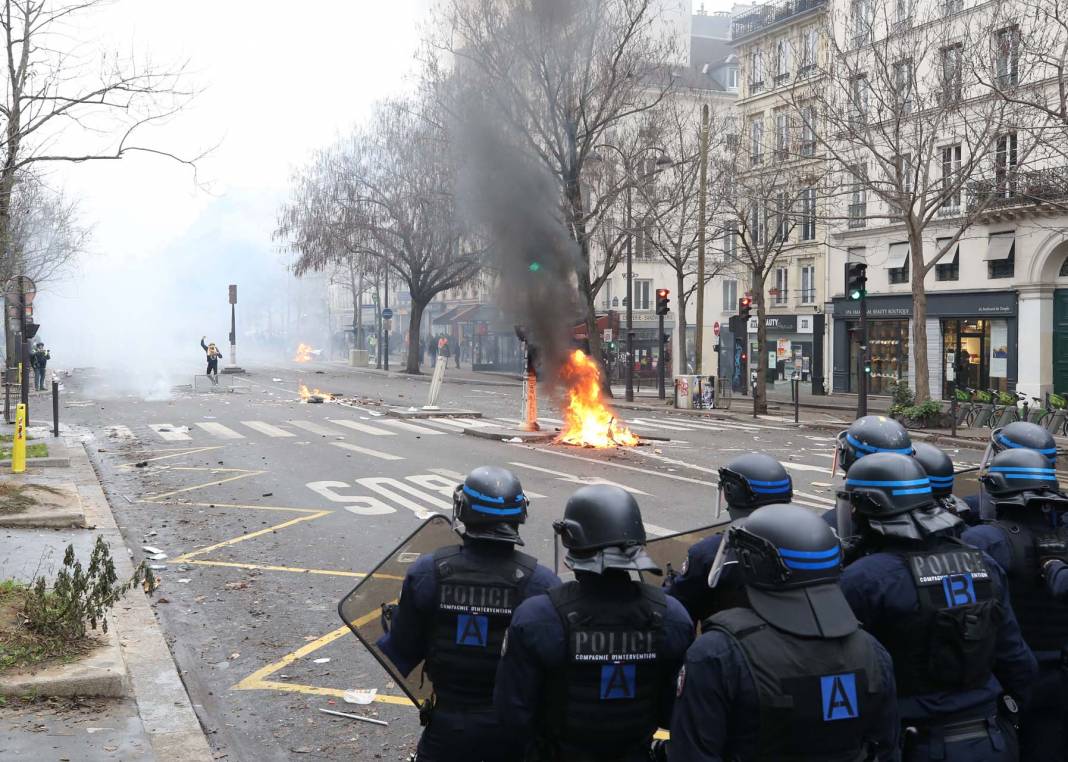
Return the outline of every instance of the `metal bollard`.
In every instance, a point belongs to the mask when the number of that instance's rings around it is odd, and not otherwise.
[[[11,460],[13,473],[21,473],[25,472],[26,466],[26,416],[27,410],[25,404],[19,403],[16,408],[16,418],[15,429],[12,442],[12,455]]]
[[[799,392],[800,378],[794,378],[792,382],[793,386],[794,408],[794,422],[799,424]]]
[[[53,373],[52,382],[52,398],[53,420],[53,436],[59,438],[59,382]]]

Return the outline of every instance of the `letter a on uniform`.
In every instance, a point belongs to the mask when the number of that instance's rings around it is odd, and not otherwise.
[[[823,717],[824,722],[845,719],[853,719],[859,716],[859,712],[856,697],[856,683],[854,674],[839,674],[820,677]]]
[[[624,699],[634,698],[636,690],[636,666],[632,664],[606,664],[601,667],[600,696],[601,700]]]
[[[487,646],[488,632],[488,618],[484,616],[467,614],[462,614],[457,616],[456,641],[458,645],[482,647]]]

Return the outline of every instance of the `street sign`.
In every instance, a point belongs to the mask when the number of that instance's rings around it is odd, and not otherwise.
[[[610,327],[603,330],[603,340],[606,342],[610,342],[613,337],[613,331]]]
[[[18,301],[20,297],[20,293],[25,304],[31,304],[35,298],[36,292],[36,287],[34,281],[27,276],[20,275],[10,278],[5,285],[4,293],[9,301]]]
[[[389,308],[383,309],[381,314],[383,319],[388,320],[393,317],[393,310]]]
[[[713,329],[713,331],[714,335],[718,337],[720,334],[720,323],[718,322],[714,322]]]
[[[392,322],[391,318],[386,318],[384,322],[384,330],[388,332],[392,330]]]
[[[237,284],[229,284],[229,303],[232,305],[236,305],[237,301]]]

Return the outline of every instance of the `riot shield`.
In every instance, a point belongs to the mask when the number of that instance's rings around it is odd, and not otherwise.
[[[730,525],[728,521],[718,524],[654,539],[648,542],[646,546],[646,551],[664,572],[665,578],[673,573],[680,574],[690,547],[708,536],[724,533]]]
[[[381,611],[382,604],[395,603],[399,598],[404,577],[411,564],[423,554],[432,552],[440,547],[459,543],[460,539],[453,530],[450,519],[438,514],[430,517],[357,584],[338,604],[338,614],[360,641],[386,670],[397,684],[417,706],[432,694],[432,686],[429,678],[423,675],[422,665],[417,666],[407,677],[401,674],[389,659],[374,643],[382,636]]]

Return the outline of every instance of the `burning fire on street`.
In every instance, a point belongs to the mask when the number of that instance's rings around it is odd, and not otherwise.
[[[596,448],[606,448],[618,446],[635,446],[639,444],[639,437],[617,418],[616,414],[604,401],[602,397],[600,370],[597,364],[581,350],[574,350],[560,371],[560,378],[566,389],[563,427],[556,442]]]
[[[322,403],[332,401],[335,395],[327,392],[323,392],[318,389],[310,390],[304,383],[299,383],[298,392],[301,403]]]
[[[300,343],[297,348],[296,354],[293,359],[294,362],[303,363],[310,361],[313,355],[313,351],[311,346],[303,343]]]

